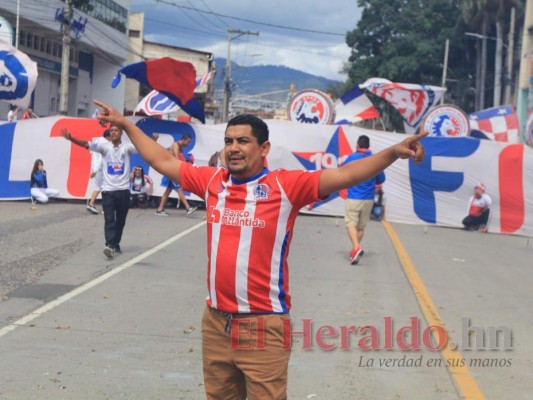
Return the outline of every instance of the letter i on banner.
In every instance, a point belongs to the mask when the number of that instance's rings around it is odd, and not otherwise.
[[[499,157],[499,182],[501,233],[512,233],[516,231],[523,225],[525,217],[524,191],[523,182],[524,148],[524,144],[515,144],[509,146],[502,150]]]

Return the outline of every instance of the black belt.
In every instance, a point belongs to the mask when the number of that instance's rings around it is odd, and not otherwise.
[[[233,319],[246,318],[258,316],[271,315],[286,315],[289,313],[285,312],[281,313],[271,312],[247,313],[233,313],[224,311],[208,306],[209,310],[227,319],[224,331],[228,334],[231,330],[231,322]]]

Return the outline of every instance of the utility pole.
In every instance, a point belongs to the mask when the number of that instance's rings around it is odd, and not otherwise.
[[[228,44],[226,64],[225,70],[224,85],[224,92],[222,110],[222,122],[227,122],[228,118],[229,110],[229,103],[231,95],[231,41],[243,35],[253,35],[258,36],[260,32],[243,31],[236,29],[228,28]],[[233,36],[234,33],[237,36]]]
[[[17,48],[18,50],[19,40],[19,31],[20,13],[20,0],[17,0],[16,22],[16,27],[15,44],[15,48]]]
[[[59,113],[66,116],[68,112],[68,92],[69,80],[70,58],[70,44],[71,40],[70,36],[71,10],[71,0],[65,0],[62,45],[62,56],[61,73],[60,94]]]
[[[507,67],[505,83],[505,104],[511,104],[511,93],[513,74],[514,37],[515,25],[515,7],[511,8],[510,27],[509,35],[508,39],[507,58]]]
[[[501,22],[497,20],[496,24],[497,32],[496,40],[495,63],[494,83],[493,102],[493,107],[499,107],[501,104],[501,86],[503,53],[502,30]]]
[[[487,52],[487,22],[485,16],[482,25],[482,36],[483,36],[481,44],[481,78],[479,96],[479,109],[475,111],[482,110],[485,108],[485,94],[486,74],[487,70],[486,66]]]

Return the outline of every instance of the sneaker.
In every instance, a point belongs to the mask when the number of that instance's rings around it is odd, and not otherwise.
[[[480,231],[483,233],[487,233],[488,231],[488,230],[487,226],[483,225],[484,226],[480,226]]]
[[[198,208],[198,206],[192,206],[194,207],[189,207],[186,212],[187,215],[189,215],[195,212]]]
[[[95,207],[94,205],[87,204],[86,208],[87,210],[88,211],[93,214],[99,214],[99,212]]]
[[[114,253],[115,253],[114,249],[108,246],[106,246],[103,251],[104,255],[109,259],[113,259],[114,257]]]
[[[122,250],[121,250],[120,246],[116,246],[114,249],[114,253],[117,254],[122,254]]]
[[[162,211],[156,211],[156,215],[159,216],[164,216],[166,217],[170,215],[164,210],[160,210]]]
[[[359,261],[364,252],[361,247],[361,246],[356,247],[358,248],[353,249],[350,252],[349,256],[351,265],[359,264],[358,263]]]

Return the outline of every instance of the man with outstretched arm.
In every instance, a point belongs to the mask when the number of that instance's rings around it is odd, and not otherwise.
[[[416,164],[423,160],[424,150],[419,141],[424,135],[412,136],[372,156],[346,164],[341,167],[310,172],[298,170],[291,171],[283,170],[270,171],[263,166],[270,149],[268,126],[260,119],[251,115],[239,115],[228,122],[224,137],[224,144],[226,167],[197,167],[177,159],[161,146],[155,143],[136,126],[111,107],[99,101],[94,102],[103,109],[98,117],[101,122],[116,124],[126,132],[144,160],[159,172],[205,200],[207,213],[208,298],[202,321],[202,346],[204,385],[208,399],[287,399],[287,373],[290,351],[290,326],[289,311],[291,306],[287,259],[295,220],[302,207],[339,190],[356,185],[375,176],[398,159],[413,158]],[[242,335],[242,326],[248,327],[246,334]]]
[[[103,163],[102,170],[103,175],[102,190],[102,206],[105,221],[104,228],[105,240],[104,255],[109,259],[113,259],[115,255],[122,253],[120,244],[129,209],[130,193],[129,189],[130,179],[130,156],[137,151],[133,143],[122,143],[122,129],[120,125],[111,124],[109,128],[109,140],[89,142],[75,137],[64,127],[61,132],[64,138],[79,146],[101,154]],[[158,139],[157,135],[153,135],[149,140],[153,142]]]

